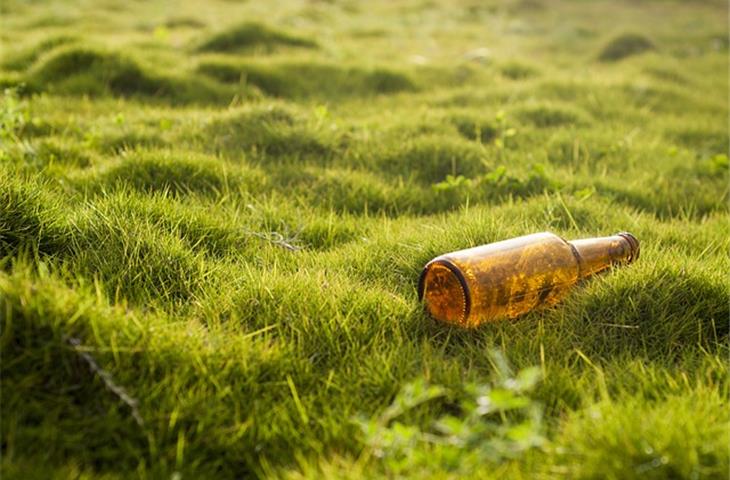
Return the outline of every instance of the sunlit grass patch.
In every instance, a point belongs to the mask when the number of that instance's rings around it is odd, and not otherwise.
[[[6,1],[1,3],[3,55],[0,65],[0,418],[2,478],[507,478],[715,478],[727,471],[727,435],[728,247],[727,24],[723,2],[486,1],[244,2],[101,3]],[[569,240],[631,231],[642,243],[639,259],[579,283],[558,305],[467,331],[431,320],[418,300],[417,285],[422,266],[439,254],[547,230]]]

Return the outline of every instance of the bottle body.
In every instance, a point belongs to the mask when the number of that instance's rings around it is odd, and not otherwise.
[[[466,327],[474,327],[484,322],[504,318],[513,318],[541,306],[555,305],[580,279],[608,268],[613,264],[632,261],[638,254],[638,242],[632,235],[624,233],[613,236],[567,242],[560,237],[547,231],[446,254],[435,258],[425,266],[419,281],[419,297],[424,300],[428,311],[434,318]]]

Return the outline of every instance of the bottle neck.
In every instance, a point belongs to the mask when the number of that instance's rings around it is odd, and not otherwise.
[[[579,278],[584,278],[611,267],[612,265],[630,263],[637,259],[639,255],[639,242],[633,235],[627,232],[623,232],[612,236],[576,240],[568,242],[572,247],[578,259],[580,269]]]

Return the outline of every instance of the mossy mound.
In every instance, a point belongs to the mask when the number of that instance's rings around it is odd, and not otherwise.
[[[573,106],[544,104],[544,105],[527,106],[516,109],[514,113],[515,117],[522,122],[528,123],[541,128],[546,128],[570,125],[584,125],[589,123],[588,115]]]
[[[164,26],[171,29],[184,28],[189,28],[196,29],[203,28],[207,25],[201,20],[193,17],[187,16],[173,16],[164,21]]]
[[[46,253],[53,253],[59,250],[63,243],[63,231],[57,223],[59,202],[40,184],[0,173],[0,255],[16,254],[19,249],[25,248]]]
[[[92,162],[92,155],[88,150],[80,147],[76,143],[64,141],[56,137],[52,137],[41,140],[32,150],[26,152],[26,160],[36,166],[48,166],[56,164],[60,164],[65,166],[83,168],[90,166]]]
[[[28,68],[39,58],[46,53],[62,45],[73,43],[77,41],[77,37],[66,35],[59,35],[45,38],[33,46],[9,54],[1,63],[3,69],[14,70],[24,70]]]
[[[336,147],[332,135],[313,125],[310,119],[295,111],[278,105],[264,105],[243,108],[216,118],[204,129],[204,135],[209,145],[214,149],[233,153],[238,152],[249,152],[254,156],[298,158],[317,158],[323,161],[330,158]]]
[[[57,50],[34,67],[30,75],[31,82],[41,84],[51,89],[79,93],[97,94],[110,92],[117,95],[126,96],[137,94],[153,96],[169,94],[173,87],[172,83],[168,80],[144,70],[133,60],[115,52],[107,52],[87,47],[73,47]]]
[[[28,72],[25,79],[32,90],[64,94],[78,95],[132,97],[141,97],[148,100],[157,99],[174,103],[198,103],[202,104],[229,102],[235,93],[247,95],[239,89],[235,92],[209,81],[191,76],[180,78],[156,72],[146,67],[144,68],[134,59],[118,52],[83,46],[71,46],[59,48],[40,58]]]
[[[477,146],[470,142],[462,140],[439,136],[427,136],[415,139],[395,149],[380,153],[375,152],[372,158],[366,153],[362,160],[365,166],[375,167],[389,175],[404,178],[412,178],[429,184],[438,182],[444,179],[449,175],[472,177],[484,171],[485,153]]]
[[[166,146],[166,141],[157,133],[150,132],[144,133],[140,132],[128,131],[127,132],[110,134],[98,140],[98,148],[105,153],[118,154],[126,150],[131,150],[143,148],[156,149]]]
[[[367,69],[330,63],[314,62],[280,61],[271,63],[253,62],[205,61],[199,67],[197,71],[225,83],[241,83],[254,86],[267,95],[288,98],[335,98],[390,94],[406,91],[413,91],[417,89],[415,82],[405,73],[381,67]]]
[[[631,33],[627,33],[618,36],[609,41],[603,48],[599,54],[598,59],[603,62],[615,62],[631,56],[637,55],[656,48],[653,42],[643,35]]]
[[[465,138],[470,140],[477,141],[481,143],[488,143],[494,140],[497,136],[498,130],[493,121],[487,119],[482,116],[465,113],[460,113],[448,117],[448,121],[455,126],[459,134]]]
[[[625,182],[597,182],[597,188],[609,197],[663,219],[678,218],[701,218],[714,212],[728,212],[728,203],[727,170],[712,173],[708,167],[701,162],[694,162],[693,165],[681,166],[641,178],[638,184],[648,186],[640,190],[636,188],[637,183]]]
[[[128,188],[145,193],[163,192],[176,196],[195,194],[214,196],[221,195],[226,191],[242,188],[259,186],[264,182],[260,173],[252,169],[247,170],[240,166],[228,170],[224,164],[214,158],[199,154],[184,154],[161,150],[148,152],[134,151],[126,152],[120,162],[98,173],[92,172],[84,175],[77,180],[78,187],[89,190]]]
[[[269,51],[282,46],[308,48],[317,48],[317,43],[310,39],[272,28],[264,24],[253,22],[246,22],[210,36],[199,44],[196,49],[201,52],[230,52],[254,49],[262,49]]]
[[[681,356],[682,350],[698,342],[706,344],[714,339],[728,335],[728,324],[725,320],[730,316],[730,304],[727,300],[727,281],[716,275],[708,275],[698,271],[689,264],[683,267],[663,265],[649,267],[645,265],[635,267],[642,271],[644,275],[636,275],[631,283],[621,281],[622,274],[617,274],[598,288],[589,288],[580,299],[568,305],[576,319],[573,327],[580,338],[602,338],[601,344],[592,345],[582,342],[587,354],[596,351],[641,355],[650,344],[653,354],[668,357]],[[609,319],[624,297],[634,299],[622,320],[623,328],[605,328],[601,319]]]
[[[279,172],[277,181],[298,195],[324,210],[333,210],[340,213],[363,214],[367,213],[392,215],[409,211],[422,212],[422,206],[419,202],[420,187],[412,185],[395,186],[374,174],[366,171],[338,168],[316,169],[311,168],[301,171]]]
[[[74,253],[72,261],[77,270],[97,278],[104,287],[107,295],[119,301],[125,300],[141,305],[162,302],[177,303],[189,300],[204,287],[208,273],[199,253],[193,253],[180,238],[166,233],[153,224],[135,221],[124,214],[115,215],[96,211],[80,222],[71,248]]]
[[[539,71],[534,67],[527,64],[513,61],[504,64],[499,67],[500,73],[505,77],[512,80],[521,80],[533,78],[539,75]]]

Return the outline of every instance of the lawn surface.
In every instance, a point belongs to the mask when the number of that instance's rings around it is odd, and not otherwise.
[[[724,1],[400,1],[165,2],[6,0],[0,5],[0,275],[2,478],[8,478],[446,478],[727,478],[729,471],[728,280],[728,11]],[[415,292],[424,263],[442,253],[545,230],[573,239],[631,231],[642,243],[639,261],[581,284],[558,307],[467,331],[436,323],[425,315]]]

